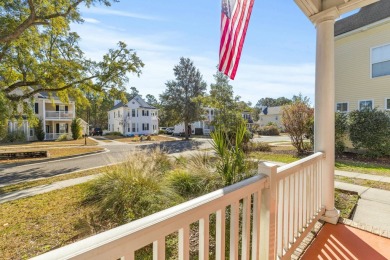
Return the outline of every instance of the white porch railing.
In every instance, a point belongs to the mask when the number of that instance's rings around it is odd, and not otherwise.
[[[63,111],[46,111],[45,115],[46,117],[46,119],[72,119],[73,117],[73,113],[68,111],[69,112]]]
[[[322,214],[324,210],[321,204],[321,162],[323,157],[323,153],[317,153],[309,157],[288,165],[279,168],[268,163],[259,164],[259,172],[267,175],[259,175],[230,186],[144,218],[55,250],[34,258],[35,260],[50,259],[136,259],[135,251],[148,245],[153,245],[153,259],[165,259],[166,244],[166,236],[178,232],[178,259],[190,259],[190,224],[199,223],[199,244],[198,249],[199,259],[209,259],[210,225],[210,216],[215,214],[215,234],[215,259],[222,259],[287,259],[314,225],[316,221]],[[229,238],[227,243],[225,229],[229,228]],[[226,228],[226,222],[230,218],[230,225]],[[225,248],[229,248],[229,251],[225,257]]]

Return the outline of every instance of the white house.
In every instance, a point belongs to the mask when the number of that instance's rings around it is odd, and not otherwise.
[[[138,135],[142,134],[144,135],[157,134],[159,129],[158,126],[158,109],[150,105],[143,100],[141,96],[137,95],[131,99],[128,103],[124,104],[125,103],[119,101],[115,101],[114,105],[108,112],[108,132],[118,132],[124,135],[128,135],[133,134]]]
[[[279,128],[283,128],[282,121],[282,106],[276,106],[274,107],[267,107],[261,110],[261,112],[259,115],[259,119],[258,123],[260,127],[264,127],[268,125],[270,123],[276,124],[278,127]]]
[[[209,135],[211,131],[215,130],[214,129],[214,125],[213,127],[212,122],[213,121],[217,112],[217,109],[208,107],[202,109],[206,110],[202,120],[190,123],[189,128],[190,126],[191,134],[202,135]],[[242,117],[247,121],[247,126],[249,130],[254,123],[251,116],[251,112],[245,111],[241,113]],[[184,122],[174,126],[174,134],[180,134],[184,133]]]
[[[196,134],[197,135],[209,135],[210,133],[214,128],[210,123],[214,120],[216,109],[207,107],[203,108],[205,112],[205,113],[202,120],[190,123],[189,128],[190,126],[191,133],[192,135]],[[185,129],[184,122],[174,126],[174,134],[178,135],[179,134],[185,133],[184,129],[184,127]]]
[[[71,136],[71,130],[70,128],[72,120],[75,118],[75,102],[70,100],[68,104],[63,103],[56,95],[52,94],[51,96],[46,92],[40,92],[34,96],[34,100],[32,105],[34,110],[35,114],[38,118],[43,120],[43,125],[45,133],[45,140],[55,140],[60,136],[64,134]],[[27,141],[32,141],[36,140],[33,126],[32,128],[24,116],[23,122],[21,123],[16,120],[8,120],[8,132],[22,131],[25,133]]]

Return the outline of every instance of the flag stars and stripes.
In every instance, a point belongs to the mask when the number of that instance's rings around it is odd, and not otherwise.
[[[219,66],[220,71],[234,80],[237,70],[238,64],[240,59],[246,33],[251,13],[253,6],[254,0],[222,0],[221,34]]]

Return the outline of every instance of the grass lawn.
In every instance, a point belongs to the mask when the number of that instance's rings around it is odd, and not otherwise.
[[[65,174],[58,176],[43,179],[31,181],[27,181],[0,187],[0,194],[1,194],[18,191],[35,187],[43,185],[47,185],[51,184],[55,182],[82,177],[101,173],[107,171],[105,170],[111,166],[104,166],[106,167],[101,167],[94,169],[81,171],[79,172]]]
[[[299,157],[296,157],[292,154],[283,154],[268,152],[253,152],[251,153],[250,153],[249,157],[252,158],[265,161],[272,161],[286,163],[290,163],[296,161],[300,159]]]
[[[103,148],[99,147],[91,146],[93,147],[68,147],[54,148],[44,147],[37,149],[39,148],[24,148],[23,151],[39,151],[46,150],[49,152],[50,156],[49,158],[55,158],[57,159],[65,157],[70,156],[80,155],[93,152],[101,151],[105,150]],[[27,158],[25,159],[0,160],[1,165],[2,164],[6,164],[15,163],[28,162],[32,161],[34,162],[47,158]],[[17,150],[7,150],[7,152],[19,151],[23,149],[19,149]]]
[[[335,192],[335,208],[336,208],[341,211],[340,212],[340,217],[346,218],[350,218],[350,216],[359,198],[359,197],[356,193],[344,191],[336,189]]]
[[[390,183],[377,181],[367,180],[355,178],[350,178],[342,176],[335,176],[335,180],[342,182],[358,185],[367,187],[381,189],[390,191]]]
[[[390,176],[390,165],[386,165],[374,163],[344,160],[336,160],[336,168],[339,170],[364,173],[368,174],[386,176]]]
[[[35,196],[30,198],[23,199],[1,204],[0,211],[0,251],[3,259],[26,259],[65,245],[92,234],[87,225],[83,224],[87,217],[95,211],[92,207],[80,206],[82,198],[83,184],[79,185]]]
[[[375,175],[390,176],[390,165],[381,164],[348,160],[336,160],[335,167],[338,170],[363,173]],[[291,152],[294,150],[289,147],[276,146],[271,148],[273,152],[256,152],[250,153],[249,157],[252,158],[262,160],[279,162],[286,163],[290,163],[298,160],[302,158],[296,156]]]

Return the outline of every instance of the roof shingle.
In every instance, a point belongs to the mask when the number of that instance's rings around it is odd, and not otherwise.
[[[362,7],[358,13],[337,21],[335,24],[335,36],[337,36],[357,29],[365,26],[379,21],[390,17],[390,0],[380,0],[380,1],[364,7]]]

